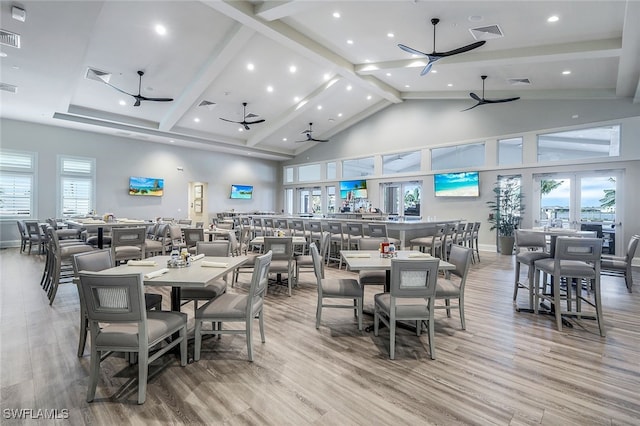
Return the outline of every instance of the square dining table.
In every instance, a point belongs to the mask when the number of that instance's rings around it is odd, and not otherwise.
[[[171,296],[171,310],[180,312],[180,292],[182,288],[203,288],[215,280],[224,276],[248,260],[248,256],[222,257],[215,257],[207,256],[191,262],[190,266],[178,268],[167,268],[167,261],[172,258],[168,256],[155,256],[143,260],[154,262],[154,266],[134,266],[125,264],[102,271],[105,274],[115,274],[138,273],[143,276],[143,282],[145,286],[168,286],[172,287]],[[150,278],[146,275],[166,268],[166,273]],[[203,266],[217,263],[218,267]]]

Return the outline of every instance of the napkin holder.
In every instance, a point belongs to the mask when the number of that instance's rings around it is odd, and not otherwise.
[[[167,268],[182,268],[190,266],[189,262],[181,258],[176,258],[178,259],[171,259],[167,260]]]

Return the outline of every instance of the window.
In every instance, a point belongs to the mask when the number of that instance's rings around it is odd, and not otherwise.
[[[336,162],[329,162],[327,163],[326,164],[326,178],[327,180],[331,180],[336,179],[337,176],[336,171]]]
[[[89,214],[94,208],[94,199],[95,159],[89,158],[71,157],[59,156],[60,198],[60,207],[59,212],[63,217]]]
[[[539,135],[538,138],[538,162],[562,161],[573,160],[596,157],[610,157],[619,155],[620,132],[620,125],[583,129]]]
[[[285,167],[285,182],[288,183],[292,183],[294,180],[294,171],[293,167]]]
[[[402,173],[419,172],[421,168],[421,151],[412,151],[414,152],[398,153],[399,154],[384,155],[382,159],[383,163],[383,174],[385,175]]]
[[[374,157],[365,158],[350,160],[344,160],[343,165],[342,178],[348,178],[370,176],[374,174]]]
[[[336,191],[336,187],[334,186],[327,186],[326,188],[327,200],[327,213],[335,213]]]
[[[308,165],[298,166],[298,181],[302,182],[311,181],[317,181],[321,179],[321,164],[312,164]]]
[[[523,141],[522,137],[516,137],[518,138],[513,138],[498,140],[498,165],[502,166],[511,165],[517,165],[522,164]]]
[[[34,188],[36,165],[36,153],[3,150],[0,153],[0,218],[6,219],[13,218],[28,219],[35,216],[34,209]]]
[[[437,148],[431,149],[432,165],[432,170],[462,169],[469,168],[475,168],[484,166],[485,162],[485,147],[484,143],[475,143],[471,144],[460,145],[449,147]]]

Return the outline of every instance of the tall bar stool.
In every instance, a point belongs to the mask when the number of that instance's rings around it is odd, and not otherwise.
[[[387,242],[391,243],[393,242],[399,250],[401,246],[401,241],[398,239],[390,237],[388,235],[387,227],[385,223],[367,223],[368,231],[368,237],[377,238],[385,238]]]
[[[535,261],[552,257],[546,250],[546,238],[544,233],[520,230],[516,230],[515,234],[516,252],[516,258],[514,284],[513,301],[515,305],[517,294],[519,289],[527,289],[529,294],[529,310],[533,310]],[[521,265],[526,265],[528,268],[528,278],[526,282],[521,282],[520,277]]]
[[[359,249],[361,240],[364,236],[363,227],[363,223],[358,223],[353,222],[353,223],[346,223],[347,239],[347,248],[351,250],[353,246],[355,249]]]
[[[600,336],[605,337],[600,286],[602,239],[596,238],[557,237],[554,258],[543,259],[535,261],[535,293],[534,312],[538,314],[539,299],[547,300],[553,304],[558,331],[562,331],[562,315],[580,318],[597,318]],[[540,284],[540,272],[542,272],[552,276],[552,294],[546,294]],[[595,309],[595,314],[582,312],[582,301]],[[582,280],[586,280],[589,284],[587,291],[583,289]],[[562,278],[566,279],[566,290],[561,289]],[[566,302],[566,308],[562,307],[562,302]],[[571,284],[575,281],[575,286]]]
[[[470,237],[470,248],[472,248],[472,263],[475,263],[477,256],[477,262],[480,262],[479,247],[478,242],[479,234],[479,230],[482,222],[474,222]]]
[[[330,241],[327,258],[327,262],[332,261],[338,262],[339,269],[341,269],[342,262],[342,258],[340,253],[348,242],[348,237],[345,237],[342,226],[342,222],[327,222],[326,231],[330,233]]]
[[[421,251],[430,253],[434,257],[442,257],[441,253],[443,245],[443,241],[445,234],[445,224],[441,224],[434,228],[427,229],[427,235],[410,240],[410,250],[413,250],[415,246]]]

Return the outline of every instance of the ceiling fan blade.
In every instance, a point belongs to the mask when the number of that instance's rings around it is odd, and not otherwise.
[[[231,120],[219,117],[219,119],[225,121],[238,124],[242,124],[242,122]]]
[[[329,142],[329,140],[324,140],[312,138],[309,140],[311,141],[324,143],[325,142]]]
[[[429,59],[429,61],[428,63],[422,71],[421,70],[420,76],[423,76],[429,73],[433,65],[436,61],[440,59],[439,57],[435,57],[431,55],[428,55]]]
[[[467,108],[463,110],[460,111],[462,112],[467,111],[475,108],[483,104],[483,102],[479,102],[471,107]]]
[[[126,95],[131,96],[135,98],[136,96],[136,95],[129,93],[117,87],[101,78],[100,81],[101,81],[108,86]]]
[[[136,98],[143,101],[152,101],[165,102],[169,102],[173,101],[173,98],[154,98],[142,96],[138,95]]]
[[[248,130],[246,131],[250,130],[250,126],[249,128],[248,123],[245,122],[240,124],[243,124],[245,130]]]
[[[246,124],[256,124],[260,123],[265,122],[265,119],[259,119],[261,120],[257,120],[249,122],[245,121]]]
[[[142,101],[138,98],[140,97],[136,97],[134,96],[136,100],[136,101],[133,106],[136,107],[140,106],[141,102]]]
[[[487,99],[483,101],[486,103],[502,103],[515,101],[520,99],[520,97],[515,97],[513,98],[509,98],[501,99],[491,100]]]
[[[424,56],[428,56],[426,53],[422,52],[407,46],[402,44],[398,44],[398,47],[407,52],[412,54]]]
[[[484,41],[478,41],[468,45],[452,50],[445,52],[435,52],[431,55],[441,56],[439,57],[445,57],[454,55],[467,52],[471,50],[475,49],[485,44],[487,42],[483,40]]]
[[[483,101],[482,100],[480,97],[475,94],[475,93],[472,92],[469,94],[471,98],[479,102]]]

